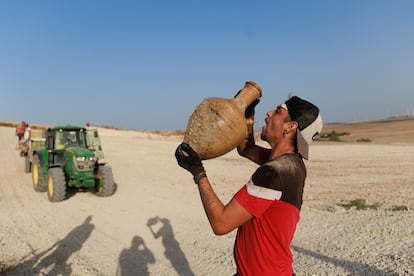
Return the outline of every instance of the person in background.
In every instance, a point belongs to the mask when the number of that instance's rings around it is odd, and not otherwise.
[[[16,149],[20,149],[21,141],[23,138],[25,130],[25,125],[27,124],[23,121],[16,126],[15,133],[18,139]]]
[[[191,173],[198,188],[203,206],[213,231],[217,235],[224,235],[238,228],[234,246],[234,256],[237,269],[237,275],[294,275],[292,254],[290,247],[299,219],[306,174],[306,168],[302,158],[308,159],[309,144],[322,129],[322,121],[318,107],[309,102],[294,96],[267,113],[264,126],[261,131],[261,139],[270,144],[271,148],[266,148],[256,145],[253,131],[254,113],[255,105],[247,107],[245,116],[249,132],[248,137],[237,148],[239,154],[259,165],[258,169],[253,173],[247,182],[233,197],[225,206],[214,192],[201,161],[196,152],[187,144],[183,143],[178,146],[175,154],[178,164]]]
[[[21,156],[23,156],[27,153],[29,145],[29,140],[31,136],[31,129],[28,123],[25,123],[25,129],[24,133],[23,138],[20,143],[21,143]]]

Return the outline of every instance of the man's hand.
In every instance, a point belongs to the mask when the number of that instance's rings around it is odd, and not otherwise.
[[[245,113],[245,118],[247,119],[252,118],[254,119],[255,112],[255,108],[256,106],[260,101],[261,100],[257,99],[253,102],[246,108]]]
[[[257,99],[254,101],[246,108],[245,113],[245,117],[246,119],[253,118],[254,120],[255,109],[256,105],[260,102],[260,99]],[[234,98],[235,98],[239,95],[242,90],[240,90],[235,94]]]
[[[255,109],[256,105],[261,101],[258,99],[256,99],[253,103],[248,106],[245,111],[246,124],[248,133],[247,132],[247,137],[253,135],[254,129],[254,121]]]
[[[199,158],[197,154],[191,147],[191,146],[186,143],[181,143],[177,148],[175,154],[175,156],[179,165],[180,166],[188,171],[193,175],[194,181],[197,185],[199,182],[202,178],[206,177],[206,173],[200,158]]]

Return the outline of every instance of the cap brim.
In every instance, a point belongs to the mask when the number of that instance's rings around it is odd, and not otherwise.
[[[308,143],[303,136],[300,130],[298,128],[297,131],[297,148],[298,152],[304,159],[308,160],[309,156],[309,145]]]
[[[308,126],[305,129],[301,130],[297,129],[297,146],[298,152],[304,159],[308,159],[309,157],[309,146],[317,134],[319,134],[322,130],[323,123],[320,114],[319,114],[315,120]]]

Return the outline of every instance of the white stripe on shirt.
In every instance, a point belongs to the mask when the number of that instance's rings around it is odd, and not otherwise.
[[[253,182],[251,178],[250,178],[247,184],[247,190],[248,194],[249,194],[256,197],[269,200],[278,200],[282,197],[282,192],[280,191],[267,188],[259,186],[256,186]]]

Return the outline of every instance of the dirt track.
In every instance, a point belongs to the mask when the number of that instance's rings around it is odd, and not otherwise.
[[[15,149],[14,128],[0,127],[0,268],[6,265],[15,266],[6,275],[233,275],[235,271],[232,256],[234,233],[220,237],[213,235],[200,203],[199,196],[189,174],[178,167],[173,155],[174,150],[180,141],[180,137],[164,137],[132,131],[100,130],[106,159],[112,167],[118,190],[112,197],[101,198],[88,191],[73,193],[67,200],[57,203],[48,202],[46,193],[36,193],[32,187],[31,174],[25,174],[23,160]],[[414,174],[412,167],[414,160],[414,145],[374,145],[321,143],[312,148],[312,160],[307,163],[309,173],[302,216],[292,248],[297,275],[414,275],[414,188]],[[256,167],[233,152],[219,158],[205,162],[205,166],[220,198],[226,203],[235,191],[247,180]],[[378,202],[382,203],[380,210],[347,211],[337,204],[354,198],[365,198],[369,203]],[[410,211],[389,211],[395,205],[410,207]]]

